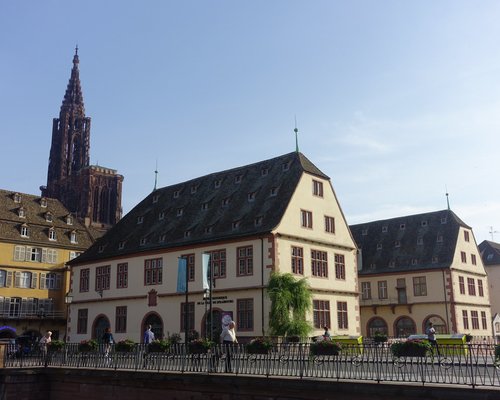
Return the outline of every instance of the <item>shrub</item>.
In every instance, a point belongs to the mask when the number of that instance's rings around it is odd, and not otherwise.
[[[96,340],[92,339],[88,340],[82,340],[78,345],[78,351],[81,352],[89,352],[96,351],[98,347],[98,343]]]
[[[195,354],[206,353],[207,351],[215,346],[215,343],[207,339],[196,339],[189,342],[188,345],[189,352]]]
[[[188,335],[187,338],[189,342],[199,339],[199,333],[195,330],[193,329],[188,331]]]
[[[402,342],[393,343],[390,348],[393,356],[398,357],[422,357],[426,356],[427,352],[431,350],[431,346],[429,342],[420,340],[406,340],[408,341]]]
[[[313,355],[338,355],[342,348],[341,344],[332,340],[321,340],[323,341],[318,341],[311,343],[310,348],[310,353]]]
[[[65,344],[63,341],[59,340],[53,340],[47,345],[48,351],[58,351],[62,349],[65,345]]]
[[[118,352],[131,352],[135,349],[136,345],[137,344],[133,341],[129,339],[125,339],[118,342],[115,346],[115,350]]]
[[[180,334],[178,333],[173,333],[173,334],[168,336],[168,341],[172,344],[177,344],[181,342],[182,340],[182,338]]]
[[[384,334],[379,332],[375,332],[375,334],[373,338],[374,340],[374,342],[379,343],[387,342],[388,338],[387,335]]]
[[[261,337],[259,338],[255,338],[245,345],[246,352],[250,354],[267,354],[272,347],[273,347],[273,343],[269,338]]]
[[[301,339],[299,335],[291,335],[286,337],[286,342],[289,343],[299,343]]]
[[[153,342],[149,343],[147,348],[148,352],[167,352],[170,348],[171,343],[167,340],[154,340]]]

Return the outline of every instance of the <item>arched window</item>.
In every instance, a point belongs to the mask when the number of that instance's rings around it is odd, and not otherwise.
[[[395,336],[398,337],[408,337],[408,336],[416,333],[416,328],[415,324],[413,320],[407,317],[401,317],[396,321],[395,326]]]
[[[99,342],[103,341],[102,340],[103,335],[106,329],[106,328],[110,327],[110,323],[108,318],[106,316],[102,315],[98,316],[94,322],[93,327],[92,334],[92,338],[96,339]]]
[[[376,317],[369,321],[367,332],[369,337],[374,337],[376,333],[385,334],[383,335],[388,335],[388,328],[387,324],[382,318]]]
[[[441,317],[437,316],[431,316],[424,320],[423,328],[423,332],[425,333],[428,327],[430,322],[432,322],[434,328],[438,334],[443,334],[448,333],[447,331],[447,327],[445,322]]]
[[[142,331],[144,333],[148,325],[151,325],[151,329],[155,336],[155,339],[162,339],[164,334],[163,327],[163,322],[161,318],[158,314],[154,313],[152,313],[147,316],[143,322]]]

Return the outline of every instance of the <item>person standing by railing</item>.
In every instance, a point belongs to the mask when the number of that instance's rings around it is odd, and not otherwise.
[[[436,340],[436,336],[435,334],[436,332],[432,322],[429,322],[429,327],[428,325],[427,332],[428,340],[434,350],[435,347],[437,355],[440,356],[439,348]]]
[[[224,327],[220,336],[222,345],[223,344],[226,355],[225,372],[232,372],[231,359],[231,353],[233,349],[234,344],[238,343],[235,332],[235,322],[230,320],[230,323]]]

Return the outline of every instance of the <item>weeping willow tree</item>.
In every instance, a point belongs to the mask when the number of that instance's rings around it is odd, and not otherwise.
[[[309,284],[305,278],[297,280],[291,273],[275,273],[271,274],[267,289],[268,295],[271,301],[270,322],[269,320],[270,334],[277,336],[298,336],[302,338],[307,337],[312,330],[311,324],[306,320],[306,316],[312,305],[312,293]]]

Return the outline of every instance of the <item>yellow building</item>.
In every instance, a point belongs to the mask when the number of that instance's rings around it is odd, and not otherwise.
[[[492,241],[485,240],[479,244],[478,248],[479,248],[481,255],[488,277],[492,313],[493,317],[492,327],[493,333],[497,340],[500,340],[500,244]]]
[[[46,330],[51,330],[54,338],[63,338],[66,333],[66,313],[65,296],[69,288],[69,269],[65,263],[74,258],[91,245],[91,239],[84,226],[79,223],[58,200],[3,190],[0,191],[0,338],[13,338],[20,335],[26,335],[35,340]]]
[[[488,280],[471,228],[461,221],[451,209],[366,223],[351,226],[351,230],[359,247],[360,255],[359,271],[361,322],[363,335],[371,337],[378,331],[398,338],[417,333],[424,333],[430,321],[438,333],[469,333],[475,336],[491,336],[491,316]]]
[[[271,271],[294,273],[298,278],[307,277],[312,289],[314,298],[309,317],[317,334],[323,333],[323,326],[328,325],[333,334],[360,334],[356,261],[357,251],[329,178],[300,153],[295,152],[272,159],[208,175],[153,191],[104,236],[79,258],[71,262],[73,302],[71,306],[70,330],[71,342],[90,338],[100,338],[104,328],[110,326],[116,340],[127,338],[140,342],[146,325],[151,325],[157,337],[192,329],[202,334],[209,329],[208,302],[203,284],[202,255],[210,255],[209,266],[214,275],[215,285],[212,294],[214,335],[220,334],[221,320],[225,315],[235,320],[239,339],[263,335],[267,332],[270,303],[265,290]],[[177,293],[178,257],[187,257],[189,294],[187,306],[184,293]]]

